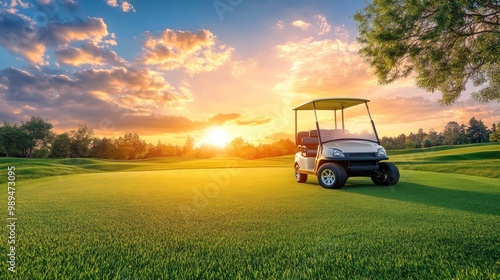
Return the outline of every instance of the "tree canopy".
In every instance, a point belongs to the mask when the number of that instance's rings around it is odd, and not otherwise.
[[[374,69],[381,84],[387,84],[415,73],[417,86],[431,92],[438,91],[442,93],[441,103],[448,105],[456,101],[466,89],[466,85],[469,81],[482,89],[472,94],[475,99],[483,102],[494,101],[500,102],[500,0],[372,0],[362,11],[358,11],[354,17],[358,24],[359,35],[358,40],[362,45],[360,54]]]

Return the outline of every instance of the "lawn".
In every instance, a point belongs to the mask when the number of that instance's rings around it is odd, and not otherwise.
[[[19,179],[16,193],[18,225],[18,259],[16,277],[22,279],[249,279],[494,279],[500,278],[500,179],[449,173],[408,170],[414,160],[415,165],[438,164],[455,164],[452,159],[440,158],[464,153],[461,146],[456,154],[453,149],[428,151],[417,160],[397,151],[393,157],[402,164],[401,179],[398,185],[391,187],[375,187],[367,178],[351,178],[342,190],[327,190],[320,187],[312,175],[306,184],[294,183],[290,157],[250,161],[227,158],[204,160],[180,159],[160,159],[125,162],[84,160],[78,165],[71,165],[65,160],[48,160],[44,163],[78,168],[78,174],[45,177],[32,180]],[[498,146],[468,146],[470,154],[480,153],[468,161],[484,161],[483,149],[498,150]],[[22,160],[17,165],[19,175],[25,169]],[[2,245],[0,254],[5,257],[8,249]],[[0,201],[6,201],[6,193],[2,192]],[[8,236],[7,228],[3,227],[2,236]],[[1,272],[0,279],[8,274]],[[5,271],[8,266],[2,261]]]

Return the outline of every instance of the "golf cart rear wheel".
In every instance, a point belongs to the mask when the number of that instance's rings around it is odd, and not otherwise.
[[[335,163],[324,163],[319,169],[317,174],[319,183],[322,187],[327,188],[338,189],[342,188],[345,184],[347,180],[347,173],[343,167]]]
[[[308,175],[306,174],[300,173],[300,168],[298,164],[295,164],[295,178],[298,183],[303,183],[307,181]]]
[[[377,185],[384,186],[388,186],[395,185],[399,181],[400,175],[398,168],[392,163],[388,162],[381,162],[383,163],[379,163],[379,170],[374,171],[374,174],[372,174],[371,178],[373,182]]]

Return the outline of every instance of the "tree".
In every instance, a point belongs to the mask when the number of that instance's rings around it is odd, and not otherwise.
[[[441,146],[443,142],[443,137],[442,135],[437,133],[434,129],[430,129],[429,133],[426,135],[423,141],[423,142],[424,147]]]
[[[500,122],[497,124],[493,123],[491,132],[490,137],[490,142],[500,142]]]
[[[51,157],[66,157],[70,156],[71,140],[69,134],[66,132],[55,136],[54,140],[52,144],[52,148]]]
[[[46,143],[50,141],[51,134],[51,130],[53,127],[53,125],[45,121],[39,117],[32,116],[30,120],[22,122],[21,128],[25,130],[30,139],[29,145],[28,149],[30,158],[32,156],[33,150],[36,146]]]
[[[416,72],[416,85],[431,92],[442,91],[442,104],[450,104],[456,101],[464,90],[467,82],[472,81],[475,86],[484,86],[472,96],[479,101],[500,101],[500,40],[500,6],[498,0],[417,0],[413,1],[397,0],[373,0],[363,10],[356,13],[354,19],[358,22],[359,40],[361,44],[360,54],[374,69],[381,84],[387,84],[401,78],[409,76],[412,72]]]
[[[468,128],[467,129],[467,136],[469,140],[469,143],[481,143],[488,142],[489,140],[489,132],[487,128],[481,120],[477,121],[474,117],[470,119]]]
[[[88,127],[85,123],[84,125],[79,125],[78,131],[70,131],[69,135],[71,140],[70,151],[71,157],[88,157],[91,152],[91,146],[93,139],[94,134],[93,129]]]
[[[443,132],[444,142],[445,145],[455,145],[460,144],[461,137],[460,132],[460,126],[457,122],[453,121],[451,121],[446,125]]]
[[[20,155],[24,157],[31,144],[31,138],[24,129],[22,129],[15,124],[5,122],[3,126],[0,129],[0,151],[3,151],[7,157],[12,156]]]
[[[135,133],[128,133],[121,137],[120,137],[114,141],[114,145],[116,149],[116,155],[115,155],[117,159],[123,159],[127,160],[130,159],[135,159],[144,157],[147,153],[147,145],[145,141],[140,139],[140,137]]]
[[[193,150],[195,143],[194,138],[192,136],[188,136],[186,139],[185,143],[183,147],[183,154],[185,155],[189,153]]]
[[[92,142],[92,147],[90,156],[94,158],[101,158],[108,159],[113,158],[113,153],[114,149],[113,145],[113,141],[105,137],[101,139],[97,138],[94,138]]]

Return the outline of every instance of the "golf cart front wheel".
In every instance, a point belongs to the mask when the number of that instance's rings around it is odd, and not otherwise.
[[[347,180],[347,173],[343,167],[335,163],[325,163],[319,168],[318,173],[318,180],[320,185],[325,188],[339,189],[343,187]]]
[[[295,178],[298,183],[305,183],[307,181],[308,175],[306,174],[300,173],[300,166],[297,164],[295,164]]]
[[[400,175],[398,168],[392,163],[388,162],[381,162],[383,163],[379,163],[379,170],[374,171],[374,172],[371,176],[372,181],[377,185],[384,186],[388,186],[395,185],[399,181]]]

